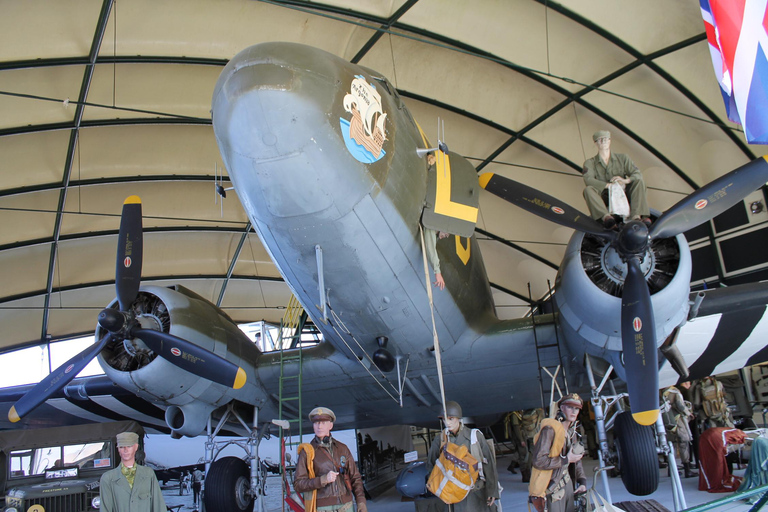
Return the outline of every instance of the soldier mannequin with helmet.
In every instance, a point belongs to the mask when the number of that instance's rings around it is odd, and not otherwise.
[[[478,479],[465,499],[451,506],[451,510],[455,512],[482,512],[492,510],[496,510],[495,503],[499,498],[499,489],[497,469],[495,463],[495,458],[481,431],[476,431],[476,449],[474,453],[478,453],[478,459],[482,466],[483,477]],[[472,453],[472,429],[463,425],[461,419],[463,415],[461,406],[456,401],[447,401],[446,406],[446,417],[440,416],[448,433],[447,442],[466,447]],[[440,454],[442,442],[442,436],[436,436],[432,442],[426,466],[427,474],[430,474]],[[448,510],[448,504],[444,508]]]
[[[574,488],[568,469],[570,464],[575,464],[575,476],[578,487],[575,492],[586,492],[586,478],[581,461],[585,449],[576,436],[577,418],[583,406],[583,402],[578,394],[572,393],[563,397],[558,403],[558,412],[556,418],[547,418],[542,421],[540,431],[535,438],[532,461],[533,466],[529,488],[529,500],[538,512],[570,512],[574,510]]]
[[[367,512],[367,508],[362,479],[350,450],[346,445],[334,439],[330,434],[336,417],[333,411],[324,407],[317,407],[309,413],[315,435],[311,442],[300,445],[294,480],[294,486],[297,492],[304,493],[305,509],[309,512],[323,512],[328,511],[351,512],[353,508],[353,498],[357,505],[357,512]]]

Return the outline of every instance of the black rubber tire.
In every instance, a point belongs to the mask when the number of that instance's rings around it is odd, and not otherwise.
[[[203,500],[207,512],[242,512],[253,510],[253,498],[247,492],[250,486],[250,468],[244,461],[236,457],[224,457],[213,462],[205,478],[205,490]]]
[[[615,431],[615,440],[619,458],[621,471],[621,478],[628,492],[637,496],[646,496],[656,491],[659,483],[659,466],[653,426],[644,426],[635,422],[630,412],[624,412],[617,415],[614,427]]]

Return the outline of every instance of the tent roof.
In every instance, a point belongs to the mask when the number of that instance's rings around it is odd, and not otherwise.
[[[144,284],[180,283],[218,303],[237,321],[279,320],[290,293],[233,195],[220,206],[214,193],[215,169],[223,167],[210,124],[211,93],[221,69],[236,52],[259,42],[281,40],[310,44],[384,73],[396,87],[429,136],[436,139],[437,118],[444,120],[447,144],[485,171],[492,171],[536,187],[583,210],[581,163],[596,152],[590,134],[599,129],[611,129],[614,151],[628,153],[645,174],[651,207],[662,211],[698,187],[762,154],[761,148],[747,145],[740,130],[727,120],[710,59],[698,2],[650,0],[638,4],[608,0],[552,2],[544,0],[335,0],[218,0],[19,2],[0,0],[0,219],[0,351],[93,330],[97,312],[112,300],[116,238],[122,201],[132,193],[142,197],[145,219]],[[501,318],[520,317],[527,312],[528,283],[534,300],[546,294],[572,231],[555,227],[483,192],[477,233]],[[723,282],[727,276],[721,268],[714,277]]]

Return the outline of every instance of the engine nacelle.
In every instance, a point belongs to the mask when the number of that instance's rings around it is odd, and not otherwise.
[[[557,277],[555,299],[559,312],[560,325],[563,330],[566,341],[573,353],[585,352],[605,359],[613,365],[620,377],[624,380],[624,369],[621,360],[621,293],[627,268],[614,249],[603,240],[577,231],[569,242],[563,262]],[[688,301],[691,271],[691,257],[688,245],[683,235],[672,238],[655,240],[650,245],[640,266],[650,287],[655,324],[656,345],[660,346],[674,329],[685,322],[689,307]]]
[[[193,437],[201,433],[211,412],[234,399],[254,405],[261,403],[267,395],[256,375],[255,366],[261,354],[259,350],[223,311],[188,289],[178,285],[169,288],[154,286],[142,287],[131,307],[142,328],[164,331],[194,343],[240,366],[247,374],[246,384],[238,390],[201,378],[181,369],[155,354],[139,339],[110,342],[97,357],[106,374],[113,382],[147,400],[167,409],[166,421],[174,434]],[[104,337],[105,331],[97,325],[96,338]],[[108,307],[117,307],[116,300]]]

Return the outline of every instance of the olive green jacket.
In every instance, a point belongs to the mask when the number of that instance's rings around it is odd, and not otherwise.
[[[100,512],[166,512],[167,510],[158,481],[153,470],[149,467],[138,465],[132,489],[121,470],[121,464],[117,467],[103,474],[100,481],[100,493],[101,503]]]

